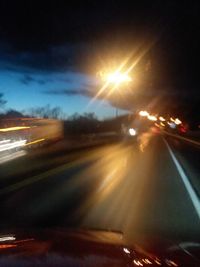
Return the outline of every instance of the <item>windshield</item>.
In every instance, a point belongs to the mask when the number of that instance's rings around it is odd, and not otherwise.
[[[91,1],[80,5],[54,1],[46,3],[33,1],[1,1],[0,6],[0,218],[0,232],[11,229],[43,229],[61,227],[65,229],[102,229],[108,231],[121,231],[130,241],[148,236],[178,241],[199,242],[200,234],[200,123],[199,62],[199,5],[195,2],[187,4],[170,1],[151,1],[143,5],[140,1],[128,4],[111,1],[95,3]]]

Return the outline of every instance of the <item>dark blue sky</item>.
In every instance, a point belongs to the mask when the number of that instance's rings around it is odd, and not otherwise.
[[[27,111],[31,108],[49,104],[53,107],[57,106],[61,108],[64,113],[69,116],[76,112],[80,113],[89,112],[93,112],[100,118],[112,117],[114,114],[114,109],[107,101],[97,100],[90,104],[91,97],[86,93],[87,89],[94,85],[96,80],[88,75],[77,72],[68,71],[64,72],[39,73],[32,71],[25,73],[20,71],[0,69],[0,91],[4,93],[4,97],[7,101],[6,108],[11,108],[20,111]]]
[[[169,0],[164,2],[159,0],[151,1],[118,1],[114,0],[106,1],[85,1],[82,5],[65,1],[21,1],[1,0],[0,5],[0,93],[4,93],[4,97],[7,101],[7,108],[14,108],[21,110],[48,104],[61,107],[69,115],[75,112],[95,112],[100,118],[109,117],[115,114],[114,107],[133,110],[149,107],[156,112],[165,111],[184,113],[190,117],[200,109],[199,76],[200,45],[199,40],[199,1],[181,2]],[[107,98],[105,93],[91,105],[87,106],[102,85],[97,78],[98,71],[109,66],[118,66],[126,57],[130,57],[127,66],[137,62],[131,74],[134,78],[129,88]],[[108,99],[102,102],[102,98]]]
[[[65,114],[69,116],[75,113],[94,112],[99,119],[111,117],[115,115],[115,109],[109,101],[101,99],[97,99],[91,103],[92,98],[94,97],[101,85],[96,75],[87,73],[80,68],[72,66],[67,61],[73,57],[75,50],[80,51],[81,45],[70,46],[68,44],[56,47],[49,46],[48,49],[41,52],[36,51],[32,52],[28,51],[16,51],[11,44],[3,43],[0,47],[0,54],[1,58],[0,69],[0,92],[4,94],[4,98],[7,100],[6,109],[15,109],[19,111],[27,111],[32,108],[49,104],[53,107],[60,107]],[[127,111],[118,109],[121,114]]]

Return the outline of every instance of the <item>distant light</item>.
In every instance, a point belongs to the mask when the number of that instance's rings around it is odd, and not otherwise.
[[[165,120],[165,118],[161,116],[159,118],[160,121],[164,122]]]
[[[146,117],[150,114],[146,111],[143,111],[143,110],[139,112],[139,115],[145,117]]]
[[[157,117],[153,115],[148,115],[148,119],[152,121],[157,121]]]
[[[159,124],[164,127],[165,127],[165,124],[162,122]]]
[[[130,252],[127,248],[123,248],[124,252],[128,254],[130,254]]]
[[[174,122],[176,120],[172,117],[171,116],[170,121]]]
[[[28,129],[31,127],[25,126],[20,126],[16,127],[2,128],[1,127],[0,132],[6,132],[20,130],[24,129]]]
[[[186,127],[182,126],[180,128],[180,132],[182,133],[186,133],[187,131]]]
[[[169,124],[170,128],[175,129],[176,128],[176,124],[173,122],[168,122],[168,126]]]
[[[142,262],[138,260],[134,260],[133,263],[138,266],[143,266]]]
[[[174,120],[174,123],[178,125],[182,124],[182,121],[177,118]]]
[[[129,133],[131,136],[135,136],[136,134],[136,130],[132,128],[129,129]]]
[[[165,261],[168,266],[174,266],[175,267],[179,265],[174,262],[174,261],[166,259]]]
[[[157,265],[161,265],[163,263],[159,262],[161,261],[156,259],[155,262]]]
[[[141,260],[147,264],[152,264],[152,263],[149,259],[145,258],[146,259]]]

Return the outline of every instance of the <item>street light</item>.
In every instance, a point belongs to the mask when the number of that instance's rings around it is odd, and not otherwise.
[[[132,78],[128,75],[128,71],[126,72],[121,72],[119,69],[115,71],[110,73],[104,73],[103,76],[103,80],[105,81],[106,85],[106,87],[113,85],[113,87],[110,92],[111,92],[117,88],[122,84],[131,82],[132,80]],[[118,117],[118,109],[116,106],[116,117]]]
[[[114,71],[116,72],[106,74],[105,77],[106,82],[110,83],[108,84],[120,85],[122,83],[126,82],[130,82],[132,80],[130,76],[126,72],[124,73],[118,72],[120,71]]]

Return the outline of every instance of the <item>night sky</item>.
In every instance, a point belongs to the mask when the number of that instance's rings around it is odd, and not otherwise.
[[[200,37],[199,23],[200,5],[194,1],[130,1],[131,4],[125,1],[86,1],[81,5],[71,4],[67,1],[12,1],[6,0],[0,2],[0,91],[7,101],[6,108],[11,108],[19,110],[26,110],[32,107],[48,105],[61,107],[64,112],[69,115],[74,113],[95,112],[98,117],[102,118],[115,115],[113,107],[134,111],[141,108],[147,108],[155,112],[177,114],[190,119],[199,116],[200,112],[199,73]],[[127,58],[126,68],[135,62],[136,63],[130,74],[134,79],[126,88],[122,88],[113,94],[108,96],[106,92],[99,96],[98,100],[90,102],[102,85],[98,75],[100,70],[109,69],[122,63]]]

